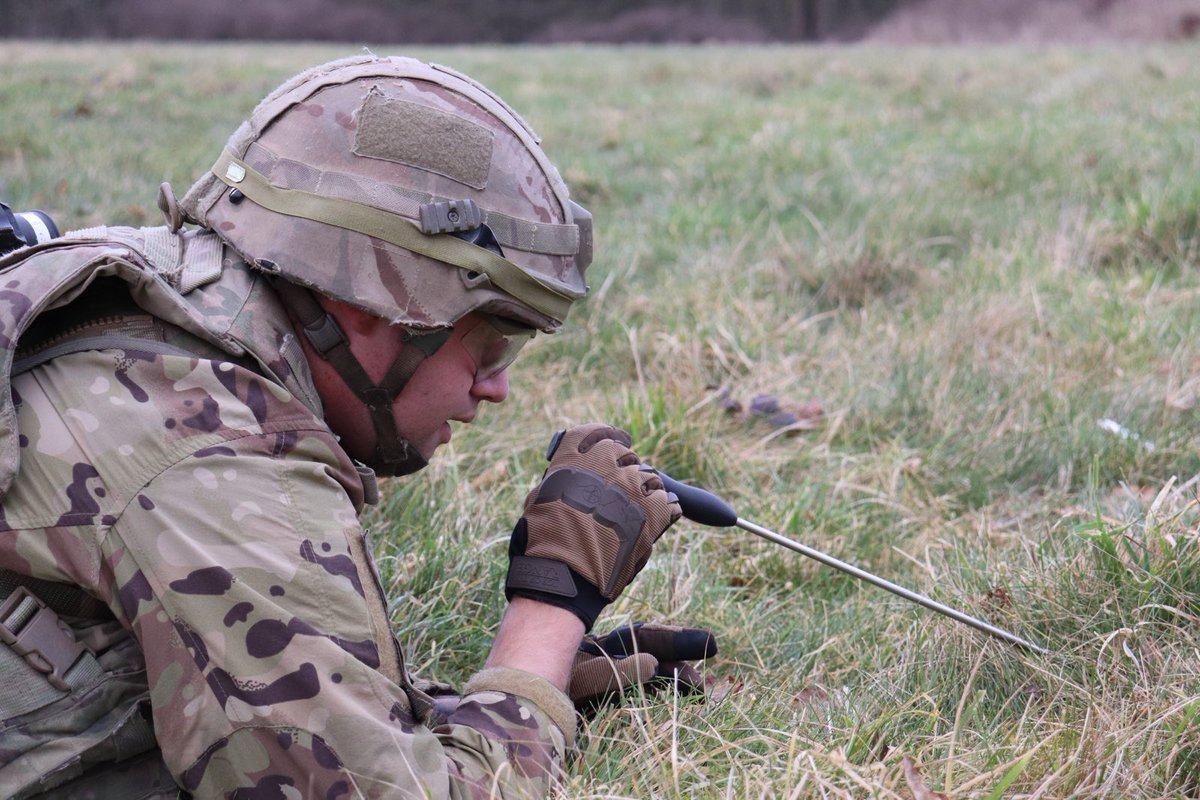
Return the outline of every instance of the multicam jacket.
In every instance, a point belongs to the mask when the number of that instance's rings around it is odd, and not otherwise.
[[[539,677],[513,670],[484,670],[465,685],[463,701],[444,719],[429,717],[428,698],[413,688],[387,623],[385,605],[357,513],[373,492],[373,477],[355,467],[326,426],[288,319],[267,284],[205,231],[176,236],[163,229],[89,231],[0,264],[0,490],[0,567],[51,581],[75,584],[103,602],[121,625],[110,637],[132,636],[144,656],[154,730],[174,782],[195,797],[296,798],[534,796],[547,793],[575,729],[567,698]],[[0,735],[0,796],[55,768],[54,747],[8,730]]]

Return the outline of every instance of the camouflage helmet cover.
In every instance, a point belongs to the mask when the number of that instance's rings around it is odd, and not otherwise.
[[[550,333],[560,327],[572,302],[585,294],[584,272],[591,258],[591,215],[569,199],[567,187],[542,150],[537,136],[506,104],[478,83],[448,68],[407,58],[365,55],[332,62],[296,75],[265,98],[232,136],[214,167],[191,188],[179,205],[187,218],[216,232],[254,266],[417,331],[446,327],[474,309],[513,319]],[[450,234],[483,223],[492,231],[503,255]]]

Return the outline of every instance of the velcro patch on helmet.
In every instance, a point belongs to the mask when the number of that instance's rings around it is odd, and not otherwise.
[[[491,130],[468,119],[436,108],[389,96],[377,87],[368,92],[360,112],[354,150],[357,155],[399,163],[438,174],[477,189],[486,187],[491,166],[494,134]]]

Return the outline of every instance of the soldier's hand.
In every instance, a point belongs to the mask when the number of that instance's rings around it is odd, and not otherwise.
[[[681,695],[703,693],[703,679],[693,662],[701,662],[715,655],[718,649],[715,637],[707,630],[650,623],[634,623],[614,630],[603,636],[586,636],[581,644],[573,665],[568,693],[578,710],[587,713],[619,697],[627,687],[642,685],[650,693],[672,687]]]
[[[626,431],[594,423],[572,428],[555,437],[551,445],[550,464],[540,484],[525,498],[524,513],[513,531],[509,550],[510,564],[506,585],[506,597],[521,596],[569,609],[581,619],[588,631],[605,605],[616,598],[647,562],[654,542],[682,515],[676,498],[664,490],[661,479],[630,450],[631,439]]]

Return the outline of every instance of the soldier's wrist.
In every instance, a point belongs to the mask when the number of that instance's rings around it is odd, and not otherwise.
[[[585,632],[589,632],[603,609],[610,601],[602,595],[597,588],[564,563],[550,560],[523,556],[512,557],[505,590],[506,598],[511,601],[514,597],[521,597],[570,611],[583,623]]]
[[[576,615],[583,624],[583,633],[589,632],[600,614],[609,603],[592,584],[583,581],[580,593],[573,597],[567,597],[533,589],[519,589],[505,588],[504,595],[510,602],[515,596],[564,609]]]

